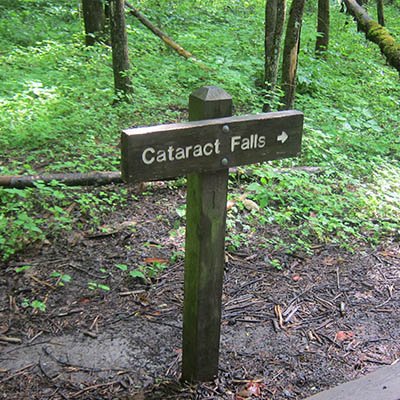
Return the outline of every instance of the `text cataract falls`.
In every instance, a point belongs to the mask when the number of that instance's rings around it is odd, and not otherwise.
[[[217,139],[213,142],[208,142],[204,144],[199,144],[176,147],[173,145],[160,149],[156,149],[152,147],[147,147],[142,153],[142,160],[144,164],[149,165],[156,163],[171,162],[175,161],[201,157],[207,157],[221,153],[221,144],[219,139]],[[243,151],[257,149],[263,149],[266,145],[266,137],[262,135],[253,134],[248,137],[236,136],[231,136],[229,149],[231,153],[233,153],[238,150]]]

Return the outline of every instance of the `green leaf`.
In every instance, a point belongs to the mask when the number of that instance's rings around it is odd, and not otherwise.
[[[106,285],[102,284],[99,284],[97,285],[99,289],[101,289],[105,291],[110,291],[110,287]]]
[[[179,217],[181,218],[185,217],[186,213],[186,204],[183,204],[179,206],[176,209],[176,211]]]
[[[16,273],[20,273],[30,269],[32,267],[28,265],[24,265],[26,266],[16,267],[15,270]]]
[[[70,275],[66,274],[65,274],[61,276],[61,280],[65,283],[67,283],[71,281],[72,279],[72,277]]]
[[[37,309],[44,312],[45,310],[46,312],[46,304],[43,302],[39,300],[35,300],[31,302],[31,304],[32,308]]]
[[[134,278],[137,278],[146,279],[145,274],[142,272],[138,270],[131,270],[129,273],[130,276]]]
[[[115,266],[122,271],[126,271],[128,270],[128,266],[124,264],[116,264]]]

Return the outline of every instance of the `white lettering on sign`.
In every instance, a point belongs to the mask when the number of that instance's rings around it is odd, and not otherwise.
[[[152,147],[146,147],[142,154],[142,160],[144,164],[149,165],[156,163],[160,163],[202,157],[209,157],[215,154],[220,154],[220,140],[217,139],[213,142],[208,142],[202,145],[200,144],[191,145],[183,147],[176,147],[171,145],[164,149],[156,149]],[[244,151],[264,148],[266,145],[266,137],[258,134],[252,134],[248,137],[238,136],[232,136],[230,139],[230,148],[231,153],[238,151]]]
[[[181,147],[175,147],[171,145],[166,149],[161,149],[157,150],[152,147],[148,147],[143,151],[142,156],[142,160],[144,164],[149,165],[153,164],[155,162],[160,163],[170,161],[180,160],[187,159],[194,157],[194,158],[206,156],[210,156],[214,154],[220,154],[220,143],[219,139],[216,139],[215,142],[208,142],[203,145],[198,144]]]
[[[220,140],[216,138],[215,142],[208,142],[203,145],[198,144],[181,147],[175,147],[172,145],[165,149],[161,149],[157,150],[152,147],[147,147],[142,154],[142,160],[144,164],[149,165],[153,164],[155,162],[159,163],[178,160],[201,157],[208,157],[214,154],[220,154]],[[266,147],[266,137],[262,135],[253,134],[248,137],[236,136],[231,137],[230,150],[232,153],[236,151],[243,151],[255,149],[260,149]]]
[[[248,150],[264,148],[266,144],[266,137],[264,136],[260,136],[257,134],[253,134],[249,136],[251,137],[233,136],[231,139],[231,146],[230,148],[232,153],[239,149],[243,151]]]

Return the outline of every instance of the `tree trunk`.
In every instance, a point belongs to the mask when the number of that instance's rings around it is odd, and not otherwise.
[[[383,0],[377,0],[377,12],[378,22],[381,26],[385,26],[384,9],[384,4]]]
[[[362,7],[363,5],[367,3],[367,1],[365,0],[356,0],[357,4]],[[358,32],[362,31],[362,29],[359,21],[356,19],[357,26],[357,30]]]
[[[317,57],[325,54],[326,50],[328,49],[329,41],[330,14],[330,0],[318,0],[318,14],[317,31],[316,48],[315,48]]]
[[[125,15],[124,0],[110,0],[109,4],[110,8],[110,24],[111,32],[112,54],[114,78],[114,85],[116,93],[127,95],[132,92],[132,88],[130,79],[128,73],[130,66],[128,54],[128,45],[126,28]]]
[[[85,30],[85,42],[87,46],[94,45],[101,37],[104,31],[105,23],[105,15],[103,1],[101,0],[82,0],[82,6],[84,22]]]
[[[389,64],[400,72],[400,46],[390,34],[387,29],[379,24],[370,17],[364,8],[359,5],[355,0],[344,0],[349,11],[356,19],[362,31],[365,32],[367,39],[377,44],[386,58]]]
[[[281,41],[285,17],[286,0],[267,0],[266,4],[265,21],[265,67],[264,80],[267,93],[265,97],[265,103],[262,110],[265,112],[271,111],[271,106],[273,94],[277,81]]]
[[[108,23],[109,25],[110,17],[110,1],[112,0],[105,0],[104,8],[105,12],[106,23]]]
[[[282,100],[283,106],[279,109],[292,109],[294,105],[295,94],[296,90],[296,77],[298,61],[298,57],[300,37],[305,0],[293,0],[291,5],[286,32],[283,56],[282,73],[282,89],[284,93]]]

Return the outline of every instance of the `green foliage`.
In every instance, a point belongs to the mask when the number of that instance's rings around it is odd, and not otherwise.
[[[32,267],[28,265],[24,265],[26,266],[17,267],[15,268],[15,272],[18,273],[20,273],[28,270]]]
[[[145,274],[141,271],[137,269],[129,271],[129,275],[133,278],[137,278],[145,280],[146,278]]]
[[[275,269],[280,270],[282,269],[282,265],[280,261],[276,259],[272,259],[270,262],[270,265],[275,268]]]
[[[140,265],[136,268],[129,271],[129,276],[133,278],[138,278],[149,283],[159,275],[167,266],[166,264],[158,262],[155,262],[144,265]]]
[[[110,291],[110,287],[107,285],[96,282],[90,281],[88,283],[88,289],[91,290],[95,291],[95,290],[99,289],[106,292]]]
[[[55,271],[50,274],[51,279],[52,278],[56,278],[56,285],[59,286],[64,286],[66,282],[67,283],[71,282],[72,278],[70,275],[61,273],[62,272]]]
[[[382,185],[381,172],[374,183],[367,184],[356,180],[347,174],[326,171],[319,176],[311,175],[307,173],[293,171],[284,176],[266,168],[260,168],[253,172],[260,177],[258,181],[249,185],[249,190],[254,191],[254,199],[259,203],[263,210],[258,220],[263,223],[276,223],[286,228],[293,240],[300,248],[315,242],[329,243],[337,243],[344,246],[354,239],[374,242],[380,235],[391,233],[395,228],[396,220],[387,221],[387,215],[399,214],[398,204],[394,199],[399,197],[393,184],[391,188],[395,192],[390,192],[386,202],[380,202],[373,193],[377,190],[383,190],[378,185],[379,179]],[[387,164],[385,176],[393,169]],[[400,174],[393,180],[399,182]]]
[[[128,266],[125,264],[117,264],[116,267],[117,268],[122,271],[125,272],[128,270]]]
[[[66,230],[70,230],[75,222],[76,227],[80,226],[80,220],[82,216],[89,217],[93,227],[99,225],[102,212],[108,212],[125,201],[127,192],[125,188],[117,190],[109,188],[88,194],[84,189],[73,189],[59,183],[53,182],[50,186],[39,182],[34,188],[18,189],[0,189],[0,258],[6,259],[16,252],[37,241],[44,240],[46,236],[55,236]]]
[[[176,208],[176,212],[180,218],[184,218],[186,215],[186,204],[183,204],[181,205]]]
[[[233,95],[236,114],[258,112],[262,109],[263,31],[265,2],[260,0],[177,1],[139,0],[136,4],[151,20],[192,53],[202,64],[178,56],[131,16],[127,17],[134,92],[132,104],[114,102],[110,47],[103,45],[85,47],[81,18],[76,2],[48,0],[0,0],[0,148],[0,174],[35,174],[41,172],[84,172],[98,170],[117,170],[119,166],[119,131],[130,126],[175,122],[186,119],[188,95],[202,85],[219,85]],[[229,244],[234,250],[248,242],[253,225],[259,222],[279,224],[297,246],[307,250],[316,242],[333,242],[348,246],[355,241],[376,241],[399,228],[400,146],[399,138],[400,114],[400,91],[397,72],[386,66],[378,48],[356,32],[355,24],[345,15],[332,10],[331,41],[326,61],[314,58],[315,28],[315,8],[311,3],[306,13],[302,35],[298,81],[297,108],[305,113],[306,121],[302,156],[298,159],[281,161],[253,167],[249,183],[253,199],[261,205],[261,211],[251,211],[247,221],[240,204],[230,223]],[[6,259],[32,243],[56,236],[72,227],[83,228],[82,224],[92,224],[87,229],[99,227],[104,213],[124,204],[128,192],[123,188],[83,189],[39,183],[34,189],[0,189],[0,257]],[[162,266],[147,265],[125,271],[147,281],[162,270]],[[386,6],[386,17],[389,31],[398,39],[400,28],[397,9]],[[284,174],[276,173],[274,169],[296,165],[318,166],[322,173],[309,174],[294,171]],[[286,244],[278,237],[273,244],[279,248]],[[106,290],[93,281],[91,288]],[[178,215],[184,217],[184,208],[177,208]],[[279,95],[278,91],[273,104],[276,108]],[[178,228],[170,234],[182,234]]]
[[[25,298],[24,298],[21,303],[22,308],[26,308],[30,307],[34,310],[45,312],[46,310],[46,306],[45,302],[36,299],[31,301],[29,299]]]
[[[149,283],[159,275],[159,273],[163,271],[167,266],[166,264],[158,262],[152,262],[144,265],[140,265],[135,268],[130,269],[128,265],[124,264],[117,264],[116,267],[121,271],[128,274],[128,276],[132,278],[141,280],[145,282]]]

